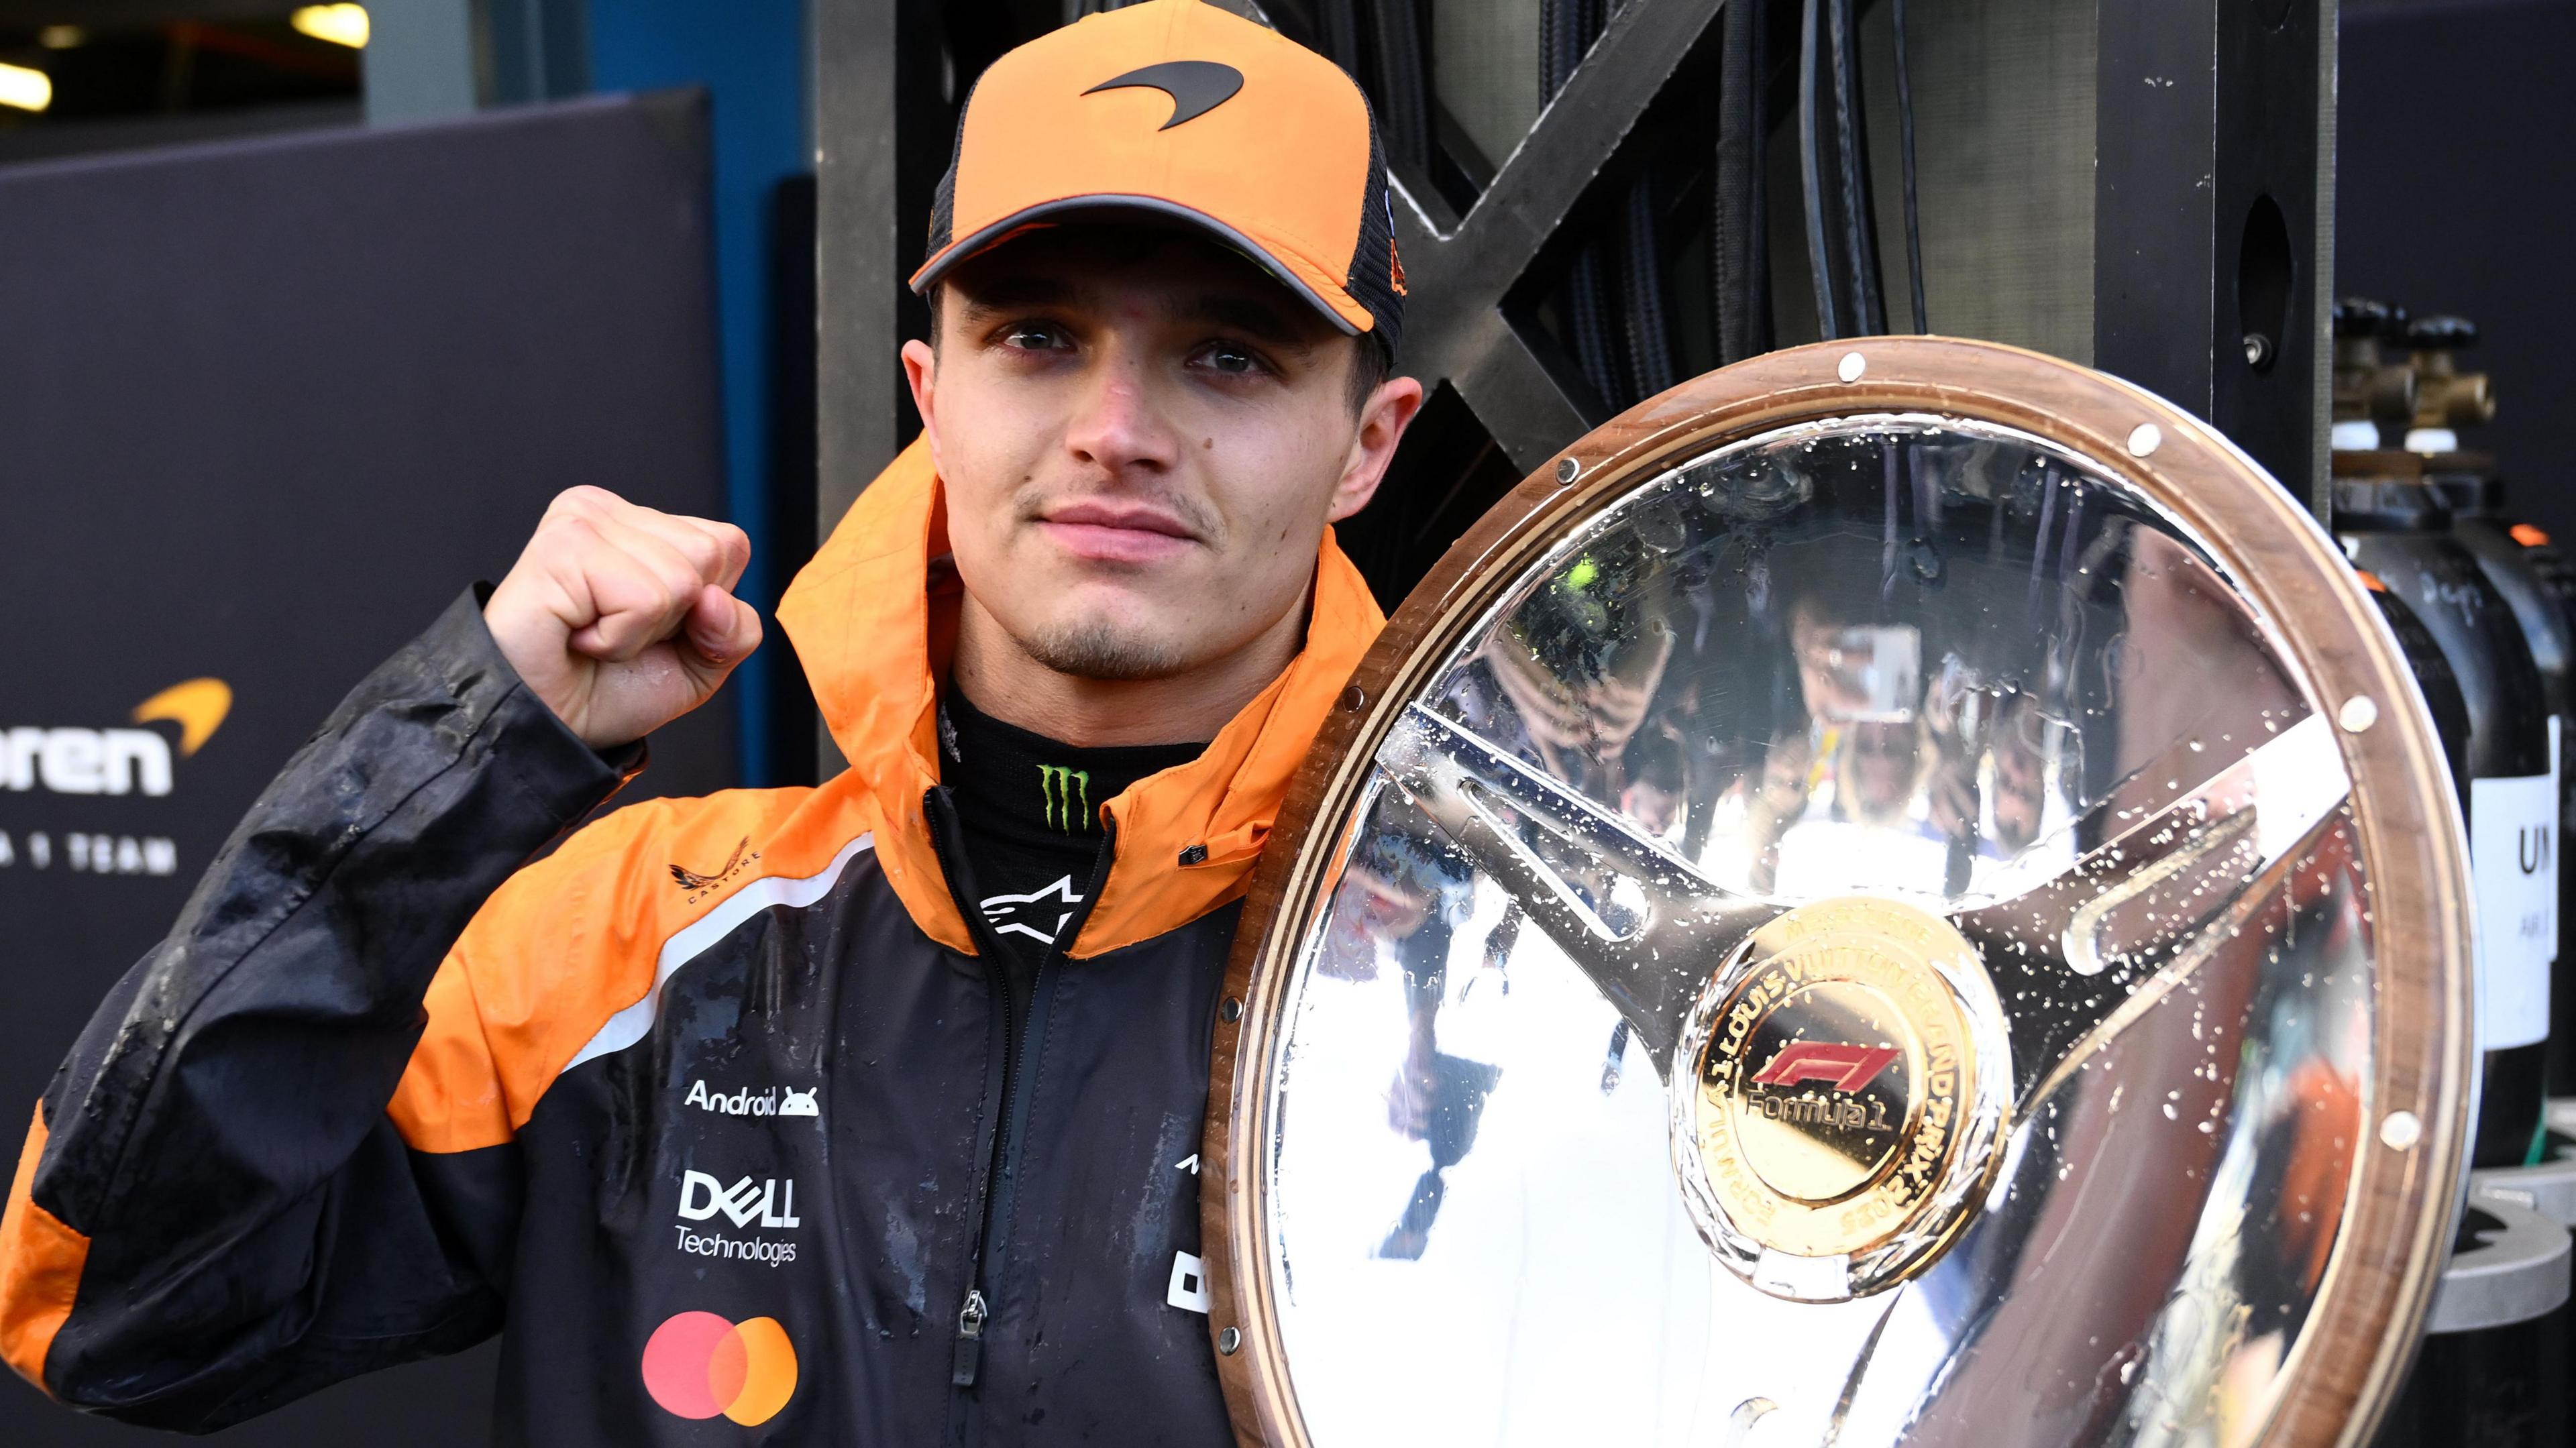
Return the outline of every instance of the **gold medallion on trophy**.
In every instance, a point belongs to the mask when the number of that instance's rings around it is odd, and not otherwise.
[[[1903,1255],[1920,1261],[1957,1223],[1926,1223],[1927,1208],[1959,1194],[1963,1111],[1980,1096],[1978,1073],[2002,1070],[2003,1062],[1981,1060],[1969,1000],[1985,981],[1974,950],[1952,925],[1920,909],[1887,899],[1846,897],[1793,909],[1756,933],[1714,983],[1691,1056],[1690,1135],[1710,1198],[1730,1226],[1764,1252],[1810,1259],[1860,1256],[1929,1225],[1933,1238]]]

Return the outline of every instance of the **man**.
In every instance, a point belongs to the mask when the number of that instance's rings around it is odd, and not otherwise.
[[[936,298],[935,344],[904,349],[925,433],[863,496],[779,608],[851,770],[825,786],[635,805],[517,869],[640,766],[642,736],[709,697],[762,631],[730,590],[748,552],[740,533],[579,489],[557,500],[516,566],[368,678],[277,780],[217,858],[172,934],[104,1003],[39,1105],[0,1228],[0,1355],[61,1399],[143,1423],[202,1430],[246,1418],[341,1377],[505,1334],[498,1437],[508,1444],[1086,1442],[1219,1444],[1228,1437],[1196,1266],[1196,1175],[1209,1037],[1238,900],[1292,772],[1381,618],[1327,527],[1367,502],[1422,394],[1384,375],[1401,306],[1382,175],[1363,98],[1329,63],[1199,0],[1155,0],[1070,27],[997,61],[967,107],[919,286]]]

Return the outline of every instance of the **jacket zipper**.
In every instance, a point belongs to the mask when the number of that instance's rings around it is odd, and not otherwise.
[[[1004,1024],[1002,1080],[993,1130],[989,1133],[985,1168],[978,1185],[965,1293],[957,1318],[950,1385],[968,1389],[977,1383],[991,1306],[985,1290],[988,1249],[996,1222],[1002,1215],[999,1199],[1016,1163],[1019,1133],[1013,1127],[1024,1100],[1028,1054],[1024,1037],[1066,949],[1079,932],[1114,860],[1114,826],[1105,821],[1103,841],[1078,912],[1044,953],[1031,978],[1026,1015],[1009,987],[1004,948],[982,919],[980,910],[957,889],[960,862],[949,859],[950,845],[963,845],[941,827],[953,807],[939,789],[925,799],[925,814],[935,850],[949,876],[950,894],[981,948],[988,986]]]
[[[989,1316],[988,1303],[980,1287],[970,1286],[959,1315],[957,1341],[952,1360],[952,1386],[972,1386],[980,1367],[981,1343],[984,1326]]]

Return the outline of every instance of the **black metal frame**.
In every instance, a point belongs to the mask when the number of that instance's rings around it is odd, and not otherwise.
[[[2325,516],[2329,420],[2335,0],[2098,0],[2095,366],[2155,391],[2211,422]]]
[[[897,351],[905,337],[921,335],[927,314],[903,283],[927,236],[930,197],[951,146],[950,103],[943,92],[938,0],[814,0],[811,6],[814,122],[817,178],[817,538],[826,537],[867,483],[911,436],[910,404]],[[829,770],[840,767],[827,739],[822,746]]]
[[[1416,177],[1396,176],[1398,244],[1411,282],[1402,370],[1430,384],[1450,383],[1518,472],[1529,471],[1601,419],[1589,415],[1580,381],[1509,315],[1508,303],[1636,126],[1714,30],[1720,7],[1705,0],[1632,0],[1617,12],[1523,143],[1506,159],[1469,211],[1458,217]]]

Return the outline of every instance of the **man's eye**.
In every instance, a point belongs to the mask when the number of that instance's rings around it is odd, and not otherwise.
[[[1246,348],[1224,344],[1212,344],[1200,353],[1201,364],[1213,370],[1230,375],[1247,375],[1261,370],[1262,365],[1258,358]]]
[[[1039,351],[1060,350],[1068,344],[1060,329],[1042,324],[1020,324],[1007,329],[1004,335],[1005,345],[1021,350]]]

